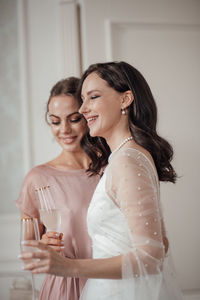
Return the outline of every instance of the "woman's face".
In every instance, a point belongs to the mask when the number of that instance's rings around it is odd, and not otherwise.
[[[82,97],[83,103],[79,110],[80,113],[84,115],[88,123],[88,127],[90,128],[90,136],[100,136],[105,138],[109,138],[112,134],[115,129],[119,126],[121,118],[121,102],[122,94],[118,92],[109,86],[106,81],[101,78],[97,73],[93,72],[87,76],[83,83],[82,88]]]
[[[65,95],[59,95],[51,98],[49,105],[49,116],[51,129],[54,136],[56,140],[64,150],[71,151],[75,151],[80,150],[80,142],[87,129],[87,125],[85,120],[83,116],[78,112],[79,108],[78,102],[74,97]]]

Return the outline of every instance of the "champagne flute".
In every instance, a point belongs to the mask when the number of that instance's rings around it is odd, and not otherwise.
[[[37,248],[29,246],[24,245],[24,242],[28,240],[35,240],[39,241],[40,239],[40,235],[39,231],[38,220],[35,218],[31,218],[27,217],[21,219],[20,236],[20,245],[21,253],[26,252],[34,252],[39,251]],[[35,288],[34,277],[32,273],[31,272],[32,290],[32,299],[35,300],[37,299],[36,291]],[[30,259],[29,263],[31,261]]]
[[[45,186],[36,189],[40,203],[40,208],[39,210],[41,222],[43,223],[46,228],[47,231],[52,231],[59,232],[61,223],[61,217],[60,210],[55,207],[55,203],[54,203],[50,189],[50,186]]]

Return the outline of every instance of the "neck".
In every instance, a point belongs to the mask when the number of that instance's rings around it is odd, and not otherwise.
[[[104,137],[112,152],[118,147],[120,143],[126,139],[128,137],[132,136],[131,132],[130,131],[128,121],[128,117],[126,116],[122,116],[118,123],[116,124],[112,127],[106,132],[104,132]]]
[[[132,136],[130,131],[128,130],[120,133],[119,132],[116,134],[115,135],[113,134],[108,138],[106,140],[111,150],[112,153],[120,144],[121,143],[127,138]]]
[[[75,151],[72,152],[63,150],[59,156],[54,160],[52,161],[56,167],[62,167],[68,169],[87,169],[89,165],[90,161],[90,160],[86,153],[81,149],[82,150]]]

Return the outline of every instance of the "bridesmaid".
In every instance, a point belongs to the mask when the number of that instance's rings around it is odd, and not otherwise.
[[[157,110],[154,98],[146,81],[140,72],[132,66],[124,62],[112,62],[92,65],[86,70],[81,79],[80,94],[83,102],[79,110],[87,120],[90,131],[90,135],[105,138],[112,152],[109,158],[109,162],[96,188],[88,209],[87,219],[88,231],[92,239],[93,253],[93,259],[75,259],[61,257],[51,248],[36,241],[27,242],[26,245],[37,246],[42,252],[33,252],[22,254],[21,259],[40,258],[40,261],[26,263],[24,268],[35,273],[47,273],[66,276],[89,278],[81,296],[81,300],[108,300],[112,299],[119,300],[181,300],[181,295],[175,279],[169,257],[166,254],[164,242],[165,232],[164,223],[160,201],[160,191],[159,181],[176,182],[176,174],[171,164],[173,150],[169,143],[157,134],[156,126],[157,120]]]
[[[87,258],[91,257],[91,242],[87,232],[86,221],[86,213],[94,190],[99,180],[101,162],[104,166],[107,162],[105,158],[106,148],[97,155],[89,142],[93,140],[87,134],[88,128],[85,118],[78,111],[80,107],[80,103],[76,97],[76,93],[79,82],[78,78],[72,77],[60,81],[52,88],[47,105],[46,118],[51,128],[52,134],[62,150],[59,156],[50,161],[35,167],[27,174],[24,180],[19,198],[16,203],[20,210],[22,217],[35,217],[39,220],[40,232],[42,237],[41,242],[50,246],[58,252],[63,252],[65,257],[72,258]],[[45,279],[41,289],[39,299],[47,300],[72,300],[70,299],[78,300],[81,292],[86,280],[83,278],[79,279],[70,277],[66,278],[48,275]],[[59,209],[62,217],[61,228],[62,233],[50,232],[45,233],[45,229],[39,218],[39,205],[35,188],[50,185],[55,203],[55,207]],[[91,171],[95,164],[97,168],[93,177]]]

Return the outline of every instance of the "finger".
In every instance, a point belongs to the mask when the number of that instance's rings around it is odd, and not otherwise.
[[[58,252],[60,252],[66,247],[60,246],[62,247],[58,246],[50,246],[52,249]]]
[[[55,238],[60,238],[58,239],[62,238],[63,234],[62,233],[50,231],[51,232],[47,232],[41,237]]]
[[[46,259],[43,260],[36,261],[32,261],[30,262],[25,264],[24,266],[24,270],[27,270],[32,271],[37,270],[37,269],[42,267],[42,268],[46,267],[46,270],[48,265],[48,260]]]
[[[36,247],[37,248],[41,250],[46,250],[48,249],[48,245],[46,245],[40,242],[33,240],[25,240],[27,241],[23,241],[22,244],[26,246]]]
[[[64,241],[59,239],[52,238],[48,238],[46,236],[45,239],[40,240],[42,241],[40,242],[47,245],[51,245],[60,246],[64,245]]]
[[[37,252],[25,252],[18,256],[20,258],[24,260],[28,260],[38,258],[42,260],[47,258],[49,257],[49,253],[46,251],[41,251]]]
[[[44,274],[45,272],[45,274],[49,272],[47,267],[45,266],[41,267],[39,267],[36,269],[31,270],[31,273],[34,274]]]

